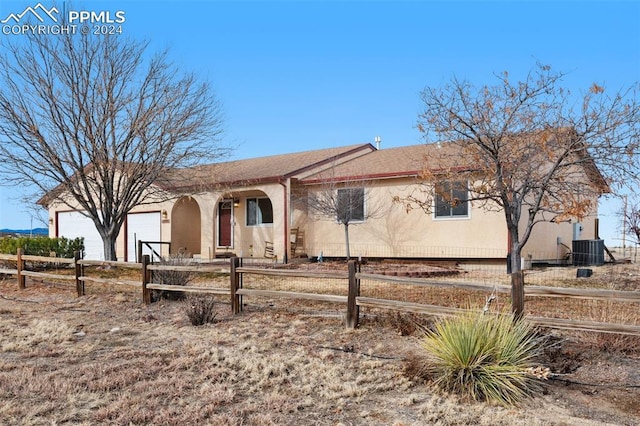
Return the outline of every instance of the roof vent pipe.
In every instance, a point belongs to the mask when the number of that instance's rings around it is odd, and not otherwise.
[[[380,136],[375,136],[374,140],[376,144],[376,149],[379,150],[380,150],[380,146],[381,140]]]

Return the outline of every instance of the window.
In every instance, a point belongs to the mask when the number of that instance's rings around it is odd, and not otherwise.
[[[267,198],[247,198],[246,217],[246,222],[247,226],[254,226],[264,224],[273,224],[273,213],[271,201]]]
[[[435,206],[435,218],[460,217],[468,217],[468,194],[465,183],[461,182],[447,182],[436,185]]]
[[[346,188],[344,189],[338,189],[337,207],[336,211],[337,221],[344,224],[356,221],[364,221],[365,217],[364,210],[364,188]]]

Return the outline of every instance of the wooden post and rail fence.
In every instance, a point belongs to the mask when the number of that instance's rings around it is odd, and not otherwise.
[[[524,313],[524,297],[557,297],[633,303],[640,303],[640,292],[612,290],[534,286],[525,286],[523,272],[512,274],[512,285],[491,285],[480,283],[383,275],[361,272],[359,264],[355,261],[348,262],[346,271],[320,271],[286,270],[274,268],[243,267],[240,258],[230,258],[229,269],[229,285],[225,287],[191,286],[152,283],[153,270],[163,270],[193,272],[221,272],[221,266],[199,265],[180,266],[152,264],[148,255],[143,255],[141,263],[82,260],[77,252],[74,259],[25,255],[19,249],[17,255],[0,254],[0,260],[16,262],[16,269],[0,269],[0,274],[17,275],[18,287],[23,290],[26,286],[26,278],[65,280],[74,282],[78,296],[85,295],[85,282],[128,286],[141,288],[142,303],[151,304],[151,291],[157,290],[219,295],[228,297],[233,315],[242,311],[242,300],[243,296],[280,297],[342,304],[345,308],[345,323],[348,328],[358,327],[360,307],[364,307],[411,312],[435,316],[454,315],[465,310],[463,309],[381,298],[363,297],[360,292],[362,280],[405,286],[433,287],[510,294],[512,298],[512,310],[517,317]],[[243,288],[243,274],[285,278],[328,279],[345,281],[348,288],[347,295],[328,294],[262,289]],[[577,320],[527,316],[528,320],[544,327],[640,335],[640,325],[618,324]],[[109,266],[138,269],[142,272],[140,281],[98,278],[85,275],[85,266]],[[57,274],[26,270],[25,262],[37,262],[67,265],[75,269],[74,275]]]

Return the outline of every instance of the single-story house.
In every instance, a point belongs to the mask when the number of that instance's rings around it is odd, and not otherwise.
[[[205,261],[232,253],[242,257],[269,257],[281,262],[304,253],[309,256],[345,257],[345,229],[335,218],[315,214],[305,201],[314,193],[357,188],[364,195],[361,206],[349,227],[351,256],[369,258],[434,258],[505,259],[508,252],[508,235],[504,215],[498,211],[489,211],[472,202],[453,205],[439,203],[428,213],[420,209],[407,210],[398,200],[414,192],[420,183],[425,159],[434,145],[417,145],[384,149],[366,143],[347,146],[217,163],[190,169],[188,177],[168,178],[163,184],[163,190],[174,195],[171,199],[137,208],[130,212],[118,239],[116,248],[118,260],[135,261],[137,240],[170,243],[155,246],[164,256],[180,252]],[[562,261],[570,251],[572,240],[597,239],[597,206],[585,217],[577,220],[537,224],[522,254],[535,260]],[[49,236],[85,237],[86,258],[102,259],[102,242],[90,219],[62,204],[50,204],[49,209]]]

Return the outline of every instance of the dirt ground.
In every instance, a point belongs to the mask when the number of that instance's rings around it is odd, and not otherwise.
[[[55,424],[101,424],[324,425],[634,425],[640,423],[640,352],[624,353],[596,350],[590,336],[553,334],[553,344],[542,361],[556,373],[543,394],[516,408],[503,408],[481,403],[469,403],[437,394],[417,373],[422,357],[419,332],[407,335],[407,322],[399,316],[366,316],[358,330],[346,330],[339,315],[322,315],[322,308],[289,310],[281,302],[254,304],[248,300],[243,313],[231,317],[228,303],[220,302],[217,323],[196,328],[187,321],[184,302],[164,301],[144,307],[137,293],[107,290],[91,285],[85,297],[77,298],[71,288],[30,283],[26,290],[18,290],[15,280],[0,280],[0,424],[50,425]]]

